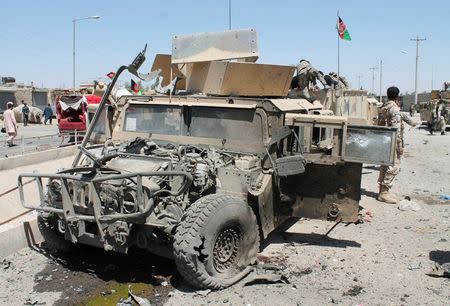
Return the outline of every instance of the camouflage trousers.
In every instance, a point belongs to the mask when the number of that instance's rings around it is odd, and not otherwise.
[[[440,116],[437,124],[437,130],[443,132],[445,132],[446,126],[446,122],[444,117],[442,116]]]
[[[394,162],[394,166],[391,166],[381,165],[379,174],[378,183],[383,186],[389,189],[392,187],[395,177],[400,171],[400,159],[397,155]]]

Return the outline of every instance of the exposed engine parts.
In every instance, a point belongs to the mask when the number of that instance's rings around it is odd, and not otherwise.
[[[63,208],[64,186],[67,186],[68,195],[74,204],[75,212],[90,215],[102,215],[96,218],[86,217],[91,220],[107,220],[116,222],[108,222],[101,226],[88,226],[80,229],[78,224],[66,224],[61,215],[58,225],[60,233],[67,235],[76,232],[82,234],[89,232],[103,237],[105,249],[126,251],[134,223],[149,225],[157,229],[134,235],[135,245],[144,246],[155,240],[165,240],[173,234],[186,209],[194,202],[205,195],[218,192],[222,186],[220,180],[228,181],[230,175],[242,176],[243,181],[247,181],[253,171],[260,168],[260,159],[256,156],[234,152],[221,152],[216,149],[168,144],[158,145],[150,139],[137,138],[117,146],[109,143],[97,152],[89,152],[88,157],[80,167],[62,172],[70,177],[62,179],[57,178],[49,180],[46,199],[50,207]],[[150,171],[152,175],[137,175],[144,171]],[[74,228],[68,234],[67,227]],[[256,187],[248,184],[247,189]],[[225,188],[230,188],[229,184],[225,184]],[[99,205],[96,212],[95,203]],[[223,171],[224,167],[230,171]]]

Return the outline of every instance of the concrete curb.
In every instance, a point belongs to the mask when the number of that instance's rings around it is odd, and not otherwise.
[[[69,146],[67,147],[59,148],[23,155],[0,159],[0,171],[28,165],[35,164],[51,160],[55,160],[74,155],[77,149],[77,146]]]
[[[38,228],[36,219],[29,221],[25,221],[21,224],[0,233],[0,259],[1,259],[27,247],[31,247],[43,241],[44,240]]]

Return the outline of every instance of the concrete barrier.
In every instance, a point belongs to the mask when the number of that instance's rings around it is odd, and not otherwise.
[[[54,160],[74,155],[77,149],[77,146],[67,146],[69,147],[58,148],[44,151],[6,158],[0,158],[0,170],[12,169],[17,167],[40,163],[45,161]]]
[[[44,240],[38,228],[36,218],[32,219],[28,219],[28,220],[9,228],[4,231],[0,232],[0,259],[10,255],[22,249],[27,247],[31,247],[43,241]]]

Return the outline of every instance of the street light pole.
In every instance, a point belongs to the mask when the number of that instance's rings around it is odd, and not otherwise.
[[[415,76],[415,103],[416,107],[418,103],[417,99],[418,97],[418,91],[417,93],[418,87],[418,68],[419,50],[419,42],[422,41],[426,40],[426,38],[419,38],[418,36],[415,38],[409,39],[412,41],[416,41],[416,57]]]
[[[231,0],[229,0],[229,30],[231,30]]]
[[[372,88],[371,93],[375,95],[374,88],[374,71],[379,68],[375,67],[371,67],[368,69],[372,71]]]
[[[431,92],[433,89],[433,85],[434,71],[434,66],[432,63],[431,70]]]
[[[73,92],[75,95],[76,87],[76,22],[78,21],[90,19],[98,19],[101,17],[99,16],[91,16],[89,17],[80,18],[76,19],[73,19]]]
[[[75,94],[75,84],[76,74],[75,57],[76,41],[75,36],[76,38],[75,32],[76,34],[76,19],[73,19],[73,94]]]
[[[380,81],[379,96],[380,94],[379,101],[381,104],[382,100],[382,60],[380,60]]]

